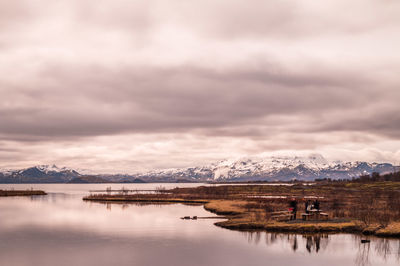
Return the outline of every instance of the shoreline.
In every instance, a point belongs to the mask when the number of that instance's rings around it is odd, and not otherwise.
[[[47,195],[47,193],[41,190],[0,190],[0,197],[4,197],[21,196],[30,196],[43,195]]]
[[[286,222],[281,222],[253,219],[253,213],[246,211],[244,207],[247,201],[233,200],[218,200],[212,199],[208,200],[204,199],[165,198],[134,197],[119,195],[117,196],[95,195],[83,197],[84,201],[100,202],[105,203],[120,202],[154,203],[177,204],[202,204],[204,209],[217,215],[223,215],[225,220],[214,223],[216,226],[227,229],[241,231],[261,231],[287,233],[351,233],[356,234],[371,235],[379,237],[383,237],[400,238],[400,223],[392,223],[384,228],[377,226],[371,226],[367,227],[357,220],[351,219],[341,220],[337,219],[333,219],[326,221],[303,221],[298,219],[294,221]]]

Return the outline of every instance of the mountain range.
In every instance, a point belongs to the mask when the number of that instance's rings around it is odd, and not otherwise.
[[[206,166],[176,169],[156,170],[142,173],[130,174],[113,174],[105,175],[81,173],[77,170],[64,167],[60,168],[54,165],[43,165],[17,170],[0,170],[0,183],[104,183],[109,182],[128,183],[155,182],[235,182],[260,181],[284,181],[299,180],[312,181],[316,179],[328,178],[333,179],[348,179],[377,172],[382,174],[392,172],[400,171],[400,166],[396,166],[389,163],[347,162],[337,161],[331,162],[327,161],[324,157],[318,154],[314,154],[307,156],[281,156],[259,157],[248,157],[236,159],[223,160]]]

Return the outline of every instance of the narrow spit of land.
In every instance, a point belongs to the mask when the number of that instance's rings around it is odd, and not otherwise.
[[[46,192],[39,190],[0,190],[0,197],[18,196],[27,196],[42,195],[46,195]]]
[[[400,182],[393,182],[389,181],[364,183],[354,182],[319,182],[312,184],[305,184],[301,183],[280,185],[237,185],[203,186],[192,188],[177,188],[169,190],[158,189],[155,194],[131,194],[127,193],[113,194],[109,193],[101,194],[93,194],[82,199],[87,201],[110,202],[172,203],[195,204],[203,204],[205,209],[216,214],[225,216],[227,220],[215,223],[224,228],[239,230],[260,230],[286,232],[311,233],[324,232],[339,232],[371,234],[381,236],[400,237]],[[305,212],[305,201],[319,199],[321,209],[328,214],[328,219],[324,221],[302,221],[301,214]],[[297,220],[276,221],[274,213],[281,211],[287,211],[293,197],[298,203]]]

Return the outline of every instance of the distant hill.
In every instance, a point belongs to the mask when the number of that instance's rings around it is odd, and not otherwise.
[[[132,180],[125,180],[119,182],[121,183],[147,183],[147,182],[141,179],[137,178],[136,178]]]
[[[54,165],[50,166],[46,165],[37,166],[20,170],[0,170],[0,183],[104,183],[108,182],[121,183],[168,182],[236,182],[259,181],[284,181],[299,180],[312,181],[316,179],[320,179],[329,178],[335,180],[356,178],[363,175],[369,175],[375,172],[383,174],[400,171],[400,166],[395,166],[389,163],[347,162],[335,161],[337,162],[329,162],[323,157],[317,154],[313,154],[305,157],[295,156],[247,157],[234,160],[224,160],[207,166],[178,169],[157,170],[141,173],[129,175],[128,174],[96,175],[81,174],[74,170],[66,167],[60,168]]]

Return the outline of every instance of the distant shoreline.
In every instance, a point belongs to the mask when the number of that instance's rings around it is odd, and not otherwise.
[[[0,197],[20,196],[26,196],[43,195],[47,195],[47,193],[41,190],[0,190]]]
[[[242,181],[244,182],[234,181],[231,182],[227,181],[222,182],[212,181],[197,182],[191,181],[192,182],[174,181],[176,182],[170,181],[156,181],[152,182],[148,181],[140,182],[86,182],[35,182],[37,183],[31,182],[0,182],[0,186],[2,184],[18,185],[19,184],[30,184],[34,185],[41,184],[200,184],[219,185],[217,184],[226,185],[249,185],[266,184],[277,185],[281,184],[292,185],[298,183],[312,184],[317,181],[303,181],[298,181]]]

